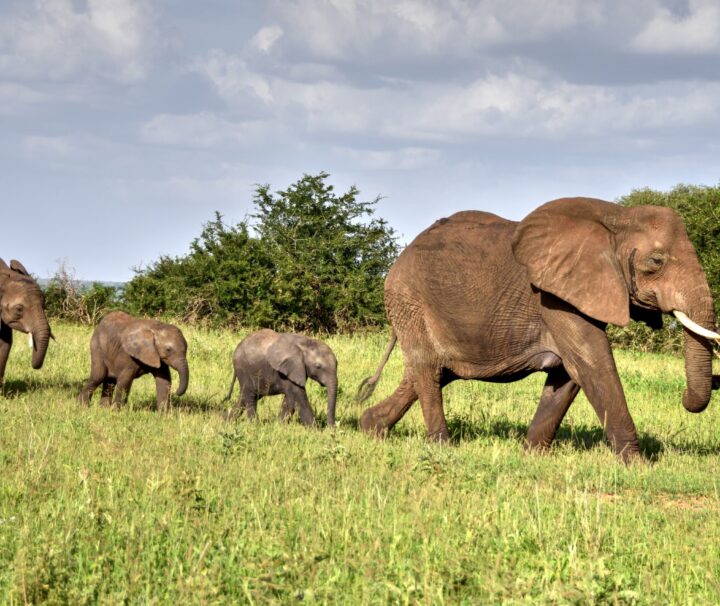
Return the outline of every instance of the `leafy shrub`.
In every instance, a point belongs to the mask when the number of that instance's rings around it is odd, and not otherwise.
[[[378,198],[368,202],[357,201],[359,191],[354,186],[338,197],[326,181],[328,173],[305,176],[285,190],[272,193],[269,185],[257,186],[253,199],[256,208],[254,229],[245,221],[233,226],[225,225],[219,213],[204,226],[200,236],[191,243],[189,254],[181,257],[163,257],[145,269],[136,269],[136,275],[125,288],[125,301],[132,312],[144,314],[169,314],[190,323],[203,322],[317,331],[349,330],[384,324],[383,287],[384,277],[398,250],[393,231],[384,220],[372,218]]]

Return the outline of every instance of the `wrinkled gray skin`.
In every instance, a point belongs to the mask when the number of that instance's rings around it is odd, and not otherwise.
[[[96,328],[91,339],[91,375],[78,396],[79,404],[89,404],[93,391],[102,383],[101,405],[109,406],[112,398],[114,407],[126,402],[133,380],[147,373],[154,376],[156,384],[157,405],[159,410],[165,411],[169,408],[171,383],[170,366],[178,372],[180,383],[176,392],[177,397],[183,395],[187,389],[189,378],[187,359],[187,343],[181,331],[175,326],[153,320],[136,318],[124,312],[117,311],[107,314]]]
[[[32,365],[35,370],[42,367],[51,334],[50,326],[44,312],[44,296],[39,286],[20,262],[12,260],[9,267],[0,258],[0,388],[2,388],[6,366],[13,340],[12,330],[32,334],[33,346]]]
[[[715,330],[714,305],[706,277],[680,216],[670,209],[651,206],[625,207],[595,199],[569,198],[548,202],[517,223],[486,213],[468,210],[437,221],[407,246],[389,271],[385,284],[385,306],[394,331],[385,356],[375,375],[365,382],[364,397],[370,394],[396,341],[401,345],[406,373],[393,395],[365,411],[359,422],[363,430],[384,436],[419,398],[429,438],[441,441],[449,439],[441,388],[458,378],[510,383],[540,370],[548,375],[526,442],[529,448],[548,448],[572,401],[582,389],[596,412],[615,451],[627,461],[639,454],[639,443],[605,330],[607,323],[625,326],[632,317],[654,328],[662,327],[662,315],[680,311],[705,330]],[[719,380],[712,373],[712,347],[708,339],[685,329],[685,360],[687,387],[681,400],[688,412],[704,411]]]
[[[263,329],[249,335],[239,343],[233,355],[234,375],[226,401],[231,397],[236,379],[240,385],[240,395],[228,418],[234,418],[246,410],[249,419],[255,419],[257,401],[267,395],[285,394],[279,417],[281,421],[288,420],[297,409],[302,423],[307,426],[313,425],[315,421],[313,412],[309,404],[305,389],[306,379],[311,378],[326,387],[328,396],[327,415],[328,427],[334,427],[337,390],[337,361],[332,351],[326,344],[299,334],[278,333],[269,329]]]

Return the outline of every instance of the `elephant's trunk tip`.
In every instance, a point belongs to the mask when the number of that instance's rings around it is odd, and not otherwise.
[[[703,412],[709,404],[710,400],[710,396],[709,392],[706,398],[689,389],[686,389],[683,394],[683,400],[682,398],[683,405],[688,412],[695,413]]]

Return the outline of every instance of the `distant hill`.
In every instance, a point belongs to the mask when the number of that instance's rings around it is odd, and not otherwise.
[[[82,289],[91,287],[93,283],[98,283],[104,286],[120,289],[124,288],[127,282],[100,281],[102,280],[78,280],[78,283]],[[53,280],[51,279],[43,279],[41,278],[36,280],[40,286],[44,288]]]

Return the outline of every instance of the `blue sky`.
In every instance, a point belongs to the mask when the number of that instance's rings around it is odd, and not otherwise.
[[[329,172],[338,191],[356,184],[364,200],[384,196],[377,209],[407,242],[435,219],[461,209],[484,209],[516,220],[550,198],[581,194],[612,200],[638,187],[668,188],[680,182],[716,185],[720,177],[720,3],[715,0],[465,0],[270,0],[3,0],[0,5],[0,258],[19,258],[36,276],[50,277],[62,261],[80,278],[123,281],[162,254],[181,255],[216,209],[233,223],[251,213],[253,185],[263,182],[281,190],[305,173]]]

